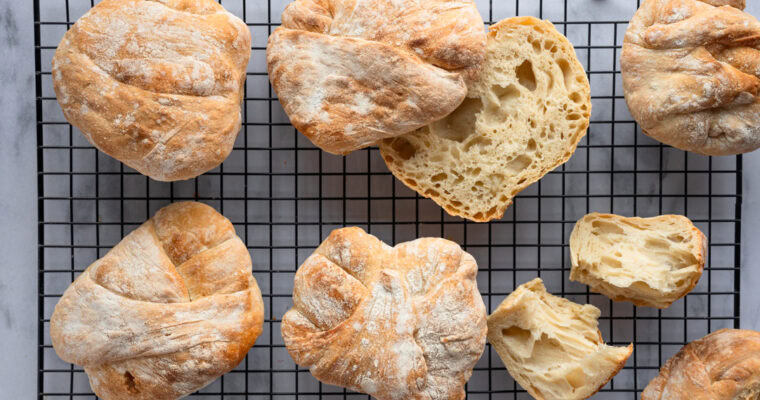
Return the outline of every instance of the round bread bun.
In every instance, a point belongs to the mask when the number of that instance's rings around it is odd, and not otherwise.
[[[56,306],[50,321],[50,335],[55,352],[65,361],[83,366],[95,394],[104,400],[133,400],[176,399],[192,393],[205,386],[240,363],[263,330],[263,303],[261,293],[251,272],[252,264],[249,252],[228,220],[209,206],[194,201],[167,205],[91,265],[69,286]]]
[[[750,330],[728,329],[721,329],[686,345],[661,368],[659,375],[650,382],[642,393],[641,400],[748,400],[760,399],[760,332]]]
[[[587,129],[591,110],[590,89],[584,69],[577,59],[572,44],[549,22],[530,17],[507,18],[490,27],[487,39],[486,59],[479,79],[470,85],[467,98],[459,108],[445,118],[408,134],[381,142],[379,147],[386,164],[395,176],[421,195],[432,199],[450,214],[479,222],[500,218],[518,193],[570,158]]]
[[[752,151],[760,147],[760,55],[760,21],[743,11],[745,0],[645,0],[631,21],[625,36],[621,56],[621,67],[625,97],[632,116],[640,125],[644,133],[659,141],[677,148],[706,155],[732,155]]]
[[[485,43],[484,24],[473,0],[297,0],[287,6],[282,15],[282,25],[271,34],[267,48],[267,62],[270,81],[291,123],[317,146],[332,154],[344,154],[373,144],[382,139],[407,133],[447,115],[461,103],[467,91],[465,81],[477,75],[483,59]]]
[[[143,174],[160,181],[173,181],[193,178],[216,167],[224,161],[231,151],[241,124],[241,104],[251,43],[250,33],[245,23],[225,10],[214,0],[103,0],[82,16],[64,36],[52,60],[52,79],[58,101],[67,120],[81,131],[94,146]]]
[[[309,368],[314,377],[323,382],[366,393],[380,400],[456,400],[465,398],[464,387],[484,349],[486,337],[486,310],[477,286],[477,265],[474,258],[454,243],[441,238],[423,238],[390,247],[358,227],[336,229],[299,268],[295,277],[292,308],[282,318],[282,332],[285,346],[297,364]]]

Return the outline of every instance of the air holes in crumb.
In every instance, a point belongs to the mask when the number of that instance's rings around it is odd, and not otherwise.
[[[572,113],[574,114],[570,114],[567,116],[567,120],[578,120],[582,117],[581,116],[580,114],[576,114]]]
[[[610,257],[606,256],[602,256],[601,259],[601,263],[612,268],[613,268],[617,269],[622,268],[622,262],[617,259]]]
[[[534,152],[536,150],[537,146],[535,140],[531,139],[530,139],[526,147],[526,150],[530,152]]]
[[[573,388],[577,389],[583,387],[586,383],[586,377],[581,367],[577,367],[571,371],[566,375],[566,380]]]
[[[582,100],[581,95],[577,92],[572,92],[569,97],[570,99],[571,100],[576,103],[580,103]]]
[[[446,179],[447,178],[447,174],[445,173],[440,173],[435,175],[431,178],[432,183],[433,182],[438,182]]]
[[[518,78],[518,82],[523,86],[529,90],[533,91],[537,88],[536,80],[532,64],[529,60],[525,60],[522,64],[515,69],[516,74]]]
[[[565,88],[569,90],[572,84],[572,80],[573,76],[570,65],[568,61],[564,59],[560,59],[557,63],[561,70],[563,74],[564,78]]]
[[[432,189],[429,189],[424,192],[425,197],[426,196],[433,197],[438,197],[439,195],[440,194],[436,191]]]
[[[482,110],[482,101],[478,98],[466,98],[460,106],[453,112],[444,118],[431,124],[430,128],[433,133],[443,138],[453,140],[459,142],[463,142],[471,133],[475,131],[475,126],[477,115]]]
[[[531,158],[525,155],[520,155],[515,158],[507,163],[506,168],[511,173],[517,173],[525,169],[531,164],[532,160]]]
[[[492,144],[492,140],[486,137],[475,137],[467,143],[466,143],[464,147],[464,151],[470,151],[470,150],[473,146],[478,147],[487,147],[491,145]]]
[[[414,156],[416,152],[416,148],[408,141],[402,138],[395,138],[391,144],[392,150],[400,157],[404,160],[408,160]]]
[[[486,217],[489,218],[493,216],[497,213],[497,208],[498,207],[494,206],[486,212]]]
[[[651,239],[647,239],[645,243],[645,247],[652,249],[666,249],[666,250],[670,248],[670,244],[667,242],[663,240],[650,238]]]
[[[592,222],[592,228],[594,228],[594,233],[605,234],[624,234],[624,229],[612,223],[604,221],[597,220]]]
[[[533,40],[532,45],[534,52],[539,53],[541,50],[541,43],[538,41],[534,41]]]
[[[139,393],[139,390],[137,389],[135,379],[133,375],[128,371],[127,370],[124,374],[126,390],[130,393],[135,394]]]
[[[491,88],[492,93],[496,96],[501,104],[507,103],[509,101],[518,99],[520,96],[520,91],[515,86],[510,84],[506,88],[499,85],[493,85]]]

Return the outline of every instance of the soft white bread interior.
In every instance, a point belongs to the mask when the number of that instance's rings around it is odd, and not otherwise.
[[[554,296],[547,292],[540,277],[520,286],[504,300],[488,319],[488,339],[499,355],[513,378],[536,399],[557,400],[586,399],[598,391],[623,367],[633,350],[632,344],[626,347],[609,346],[604,343],[598,328],[599,309],[591,305],[579,305],[563,298]]]
[[[701,276],[706,259],[707,243],[705,236],[687,217],[676,215],[665,215],[648,218],[628,218],[611,214],[590,213],[577,222],[570,238],[570,245],[572,266],[570,279],[589,285],[593,291],[600,293],[616,301],[629,301],[640,306],[666,308],[693,289]]]
[[[407,134],[382,141],[379,145],[383,158],[393,174],[418,193],[435,201],[450,214],[480,222],[500,218],[518,193],[570,158],[587,129],[591,110],[589,83],[582,65],[578,62],[572,44],[549,22],[530,17],[517,17],[504,20],[488,28],[486,58],[480,78],[468,86],[467,98],[456,110],[445,118]]]

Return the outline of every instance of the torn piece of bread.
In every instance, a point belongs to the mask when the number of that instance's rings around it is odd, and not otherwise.
[[[598,328],[599,309],[591,305],[579,305],[563,298],[554,296],[547,292],[540,277],[520,286],[504,300],[488,318],[488,338],[514,379],[535,398],[541,400],[563,400],[586,399],[595,393],[620,371],[633,351],[633,345],[622,347],[609,346],[604,343]]]
[[[648,218],[628,218],[611,214],[590,213],[577,222],[570,238],[570,245],[572,266],[570,280],[580,282],[590,286],[593,291],[600,293],[616,301],[629,301],[639,306],[666,308],[693,289],[702,274],[707,252],[707,242],[704,235],[687,217],[676,215],[666,215]]]
[[[486,47],[486,59],[479,79],[468,86],[467,98],[456,110],[445,118],[410,133],[379,142],[380,151],[391,172],[413,190],[433,200],[451,214],[479,222],[500,218],[518,193],[570,158],[588,127],[591,108],[589,84],[582,65],[578,62],[572,44],[549,22],[530,17],[517,17],[504,20],[490,27]]]

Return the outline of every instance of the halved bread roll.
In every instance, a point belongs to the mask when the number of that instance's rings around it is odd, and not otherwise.
[[[520,286],[504,300],[488,319],[488,339],[506,366],[511,376],[536,399],[562,400],[586,399],[598,391],[623,367],[633,350],[632,344],[626,347],[609,346],[605,344],[598,329],[600,310],[592,305],[579,305],[563,298],[554,296],[547,292],[540,277]]]
[[[386,164],[395,176],[421,195],[432,199],[451,214],[479,222],[500,218],[518,193],[570,158],[588,127],[591,108],[589,84],[582,65],[578,62],[572,44],[549,22],[530,17],[517,17],[503,20],[489,28],[486,47],[486,59],[479,79],[468,85],[467,98],[454,112],[442,119],[410,133],[380,142],[379,147]]]
[[[616,301],[629,301],[639,306],[666,308],[693,289],[702,274],[707,252],[707,242],[705,236],[688,218],[677,215],[666,215],[648,218],[628,218],[611,214],[590,213],[578,221],[570,237],[570,245],[572,266],[570,279],[589,285],[593,291],[600,293]]]

